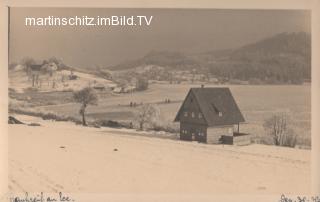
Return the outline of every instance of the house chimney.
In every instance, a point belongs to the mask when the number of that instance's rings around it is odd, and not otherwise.
[[[204,84],[201,84],[201,88],[204,88]]]

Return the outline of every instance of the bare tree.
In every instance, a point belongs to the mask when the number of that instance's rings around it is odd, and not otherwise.
[[[47,62],[48,63],[55,63],[58,69],[62,69],[66,67],[66,66],[61,59],[59,59],[53,56],[54,57],[49,58]]]
[[[148,88],[148,80],[145,78],[139,77],[138,79],[137,77],[136,84],[136,89],[139,91],[147,90]]]
[[[192,69],[191,74],[192,72],[192,78],[191,82],[194,83],[196,73],[196,69]]]
[[[84,89],[74,92],[73,97],[76,102],[81,103],[81,107],[79,111],[79,113],[82,117],[82,123],[85,127],[87,125],[85,117],[85,111],[87,106],[90,105],[97,105],[98,101],[98,98],[96,94],[92,88],[88,87],[84,88]]]
[[[31,65],[35,64],[35,60],[33,58],[29,57],[26,57],[24,58],[20,61],[20,63],[23,67],[24,65],[24,69],[28,77],[28,81],[30,81],[31,77],[30,72],[31,72],[30,68],[31,70]],[[33,82],[34,84],[34,81]]]
[[[273,137],[273,141],[275,145],[280,146],[287,146],[294,147],[296,143],[296,135],[292,128],[289,127],[289,116],[285,113],[280,113],[275,115],[274,115],[268,119],[264,122],[263,126],[268,133],[270,135]]]
[[[160,112],[158,108],[154,105],[150,104],[143,104],[139,109],[136,114],[136,119],[139,125],[140,130],[143,130],[146,123],[152,123],[157,120],[160,114]]]

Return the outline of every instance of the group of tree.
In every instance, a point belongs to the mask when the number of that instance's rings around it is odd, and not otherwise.
[[[228,52],[225,56],[211,63],[206,63],[206,66],[211,73],[218,76],[249,81],[251,79],[258,79],[265,83],[290,83],[297,84],[302,83],[304,79],[311,79],[311,39],[310,34],[303,32],[297,33],[282,33],[274,36],[242,47],[233,51]]]
[[[158,120],[160,115],[160,111],[158,107],[155,106],[157,105],[147,104],[143,104],[136,112],[135,116],[135,120],[138,122],[140,131],[141,130],[143,130],[146,124],[150,124],[149,125],[154,123]]]
[[[285,113],[280,113],[278,114],[273,114],[270,118],[266,119],[263,125],[267,133],[272,139],[274,145],[278,146],[282,146],[295,147],[297,142],[297,136],[294,130],[292,129],[289,116]],[[135,113],[134,119],[137,123],[140,130],[144,130],[147,125],[152,125],[156,123],[159,119],[160,115],[160,110],[156,105],[148,104],[142,104]],[[94,89],[88,87],[74,92],[73,97],[74,101],[80,104],[80,108],[79,113],[82,118],[82,123],[85,127],[87,124],[85,115],[86,113],[86,109],[88,105],[97,105],[98,101],[98,97],[94,90]]]
[[[209,72],[217,77],[228,78],[228,80],[235,79],[246,81],[249,81],[255,79],[267,84],[288,83],[296,84],[300,84],[306,79],[310,79],[311,75],[311,71],[310,66],[304,63],[297,61],[293,61],[291,59],[286,62],[281,62],[276,58],[263,62],[253,62],[255,61],[247,62],[237,62],[233,63],[227,62],[223,62],[212,64],[208,67]]]
[[[79,114],[81,115],[82,121],[82,125],[87,126],[86,115],[86,110],[89,105],[97,105],[98,103],[98,97],[94,89],[90,87],[86,87],[73,93],[73,97],[74,101],[80,104]],[[149,104],[142,104],[138,109],[135,114],[135,120],[138,124],[140,130],[144,130],[146,124],[152,124],[157,121],[160,115],[160,110],[155,105]]]
[[[277,146],[282,146],[295,147],[297,142],[297,135],[291,126],[290,119],[290,118],[287,113],[279,113],[271,116],[270,118],[266,119],[263,125],[267,133],[267,135],[271,136],[273,141],[273,144]]]
[[[30,57],[23,57],[19,63],[13,62],[9,65],[9,67],[15,65],[19,65],[17,64],[23,65],[26,69],[30,68],[31,65],[37,64],[36,60],[34,58]],[[62,60],[57,58],[53,56],[54,57],[51,57],[42,61],[43,62],[39,63],[43,65],[51,63],[55,63],[59,70],[60,69],[66,69],[67,67]]]

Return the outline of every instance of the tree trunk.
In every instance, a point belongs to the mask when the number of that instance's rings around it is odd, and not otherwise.
[[[87,126],[86,120],[85,117],[85,111],[86,105],[85,104],[83,105],[82,106],[80,110],[80,114],[82,115],[82,124],[83,126]]]
[[[87,126],[86,120],[85,117],[85,113],[83,111],[82,116],[82,122],[83,126]]]
[[[143,122],[140,122],[140,130],[143,130]]]

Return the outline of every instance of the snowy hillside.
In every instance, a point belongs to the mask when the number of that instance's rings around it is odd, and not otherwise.
[[[9,71],[9,87],[17,92],[22,92],[28,89],[32,88],[42,92],[58,91],[73,90],[77,90],[87,86],[96,87],[94,86],[105,88],[110,88],[116,86],[116,85],[113,81],[101,78],[95,75],[87,73],[84,73],[76,71],[62,70],[54,72],[52,75],[42,72],[38,74],[38,80],[34,86],[33,85],[32,76],[28,75],[24,69],[20,68],[16,68]]]
[[[28,191],[33,192],[40,190],[47,192],[67,192],[136,193],[149,193],[220,194],[274,194],[279,195],[283,193],[290,194],[296,193],[305,194],[310,193],[310,150],[303,150],[254,144],[249,146],[237,147],[233,146],[201,144],[194,142],[175,141],[166,139],[154,138],[131,135],[129,131],[121,129],[98,128],[82,127],[69,122],[60,122],[44,121],[39,118],[20,115],[13,115],[19,120],[25,123],[40,123],[42,126],[34,127],[26,125],[9,125],[9,190],[15,193]],[[135,135],[135,130],[131,130]]]

